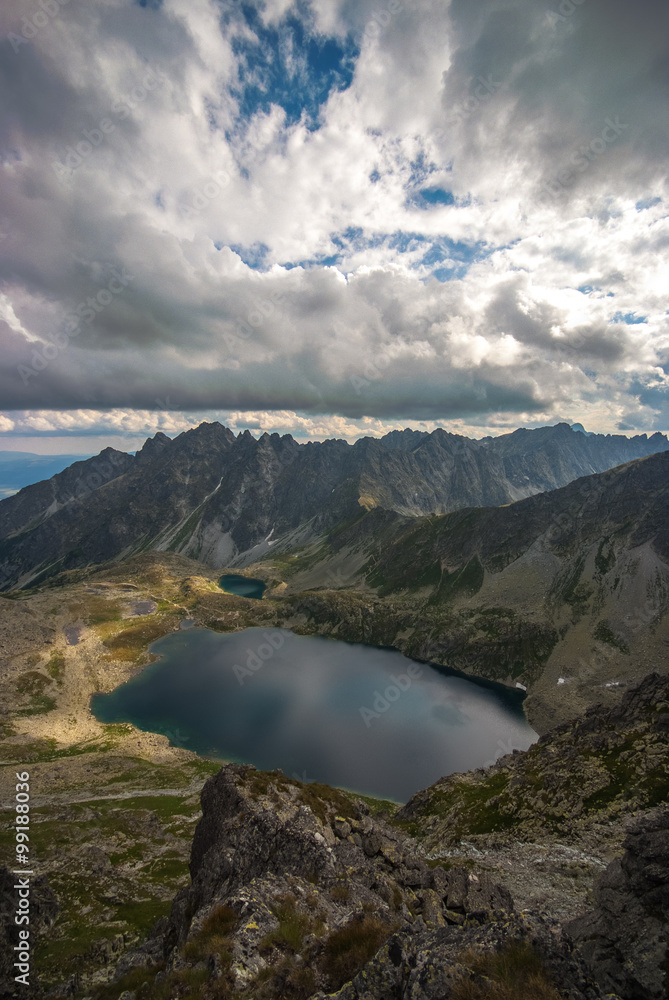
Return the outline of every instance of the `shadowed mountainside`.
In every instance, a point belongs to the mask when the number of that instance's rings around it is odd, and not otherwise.
[[[364,438],[353,445],[337,440],[299,445],[288,435],[263,435],[258,441],[247,432],[235,437],[228,428],[206,423],[171,440],[161,433],[149,440],[134,458],[109,449],[99,457],[71,467],[49,481],[28,487],[0,504],[0,589],[23,586],[62,570],[128,556],[149,549],[175,551],[215,567],[249,564],[275,548],[284,550],[314,539],[360,510],[381,507],[412,518],[470,507],[506,504],[669,447],[666,437],[584,435],[565,424],[475,441],[437,429],[430,435],[412,431],[394,432],[379,440]]]

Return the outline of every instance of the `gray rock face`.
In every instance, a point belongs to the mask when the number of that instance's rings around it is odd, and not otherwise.
[[[129,455],[108,447],[94,458],[76,462],[51,478],[26,487],[0,504],[0,540],[19,531],[29,530],[74,499],[87,496],[103,485],[128,471],[136,461]]]
[[[158,927],[145,947],[126,957],[119,968],[119,994],[122,988],[121,974],[134,967],[146,967],[149,984],[157,975],[149,967],[161,950],[166,965],[159,975],[162,988],[192,968],[209,969],[209,980],[233,991],[280,999],[335,996],[340,1000],[446,1000],[454,983],[464,978],[483,981],[476,957],[522,947],[571,1000],[600,1000],[603,996],[558,925],[537,914],[517,913],[510,894],[481,871],[430,866],[415,855],[415,843],[379,817],[371,817],[367,806],[325,786],[300,784],[276,772],[264,775],[247,766],[227,765],[202,790],[203,815],[194,838],[191,861],[192,884],[176,896],[168,926]]]
[[[327,995],[328,1000],[448,1000],[455,985],[464,981],[477,985],[485,982],[484,975],[477,971],[474,956],[493,955],[511,947],[525,946],[538,956],[550,980],[558,984],[562,995],[573,1000],[598,1000],[606,995],[575,958],[570,940],[556,923],[513,913],[503,921],[477,920],[471,915],[463,927],[448,926],[435,930],[406,925],[388,941],[361,973],[336,993]],[[320,992],[313,1000],[326,1000],[326,995]]]
[[[628,1000],[660,1000],[669,994],[669,806],[663,806],[630,824],[623,857],[613,862],[601,878],[595,890],[596,910],[568,924],[568,928],[589,968],[603,986]]]

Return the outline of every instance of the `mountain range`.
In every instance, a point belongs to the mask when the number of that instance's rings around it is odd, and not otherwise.
[[[444,514],[465,508],[498,507],[564,486],[572,481],[669,448],[665,435],[635,436],[586,434],[580,426],[564,424],[476,440],[444,432],[393,431],[381,439],[364,438],[351,445],[341,439],[299,445],[290,435],[264,434],[257,440],[247,431],[237,436],[218,423],[204,423],[172,440],[159,432],[134,456],[108,448],[95,458],[77,462],[48,480],[27,487],[0,503],[0,590],[32,585],[63,570],[126,557],[148,550],[173,551],[201,561],[211,568],[249,565],[268,553],[307,544],[367,509],[380,508],[408,518]]]

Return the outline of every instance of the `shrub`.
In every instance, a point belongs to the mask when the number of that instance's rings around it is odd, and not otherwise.
[[[449,996],[451,1000],[561,1000],[551,982],[540,957],[527,943],[515,941],[501,951],[484,953],[467,952],[460,956],[459,961],[470,968],[474,976],[469,979],[462,979],[452,987]]]
[[[260,944],[260,951],[268,951],[274,946],[297,953],[301,947],[310,925],[310,920],[309,916],[296,910],[296,898],[290,894],[280,898],[273,911],[279,922],[278,928],[266,935]]]
[[[58,652],[54,652],[46,666],[46,669],[50,677],[60,685],[62,684],[62,680],[65,668],[65,659],[62,653]]]
[[[226,905],[221,905],[212,911],[207,917],[199,930],[184,947],[184,957],[192,961],[199,961],[208,959],[210,955],[219,954],[223,968],[228,968],[232,962],[232,949],[228,936],[235,926],[238,920],[237,915],[233,909]]]
[[[337,902],[347,902],[350,897],[350,887],[344,883],[339,883],[332,887],[330,891],[330,895],[333,900]]]
[[[324,970],[331,981],[331,988],[337,989],[354,977],[373,956],[392,932],[394,928],[371,916],[357,916],[329,936],[326,941],[323,963]]]

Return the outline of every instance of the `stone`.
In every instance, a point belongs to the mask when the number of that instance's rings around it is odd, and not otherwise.
[[[669,807],[663,806],[631,822],[624,844],[625,852],[622,858],[612,862],[595,887],[595,910],[566,925],[588,967],[603,985],[628,1000],[664,1000],[669,992],[668,972],[669,964]]]

